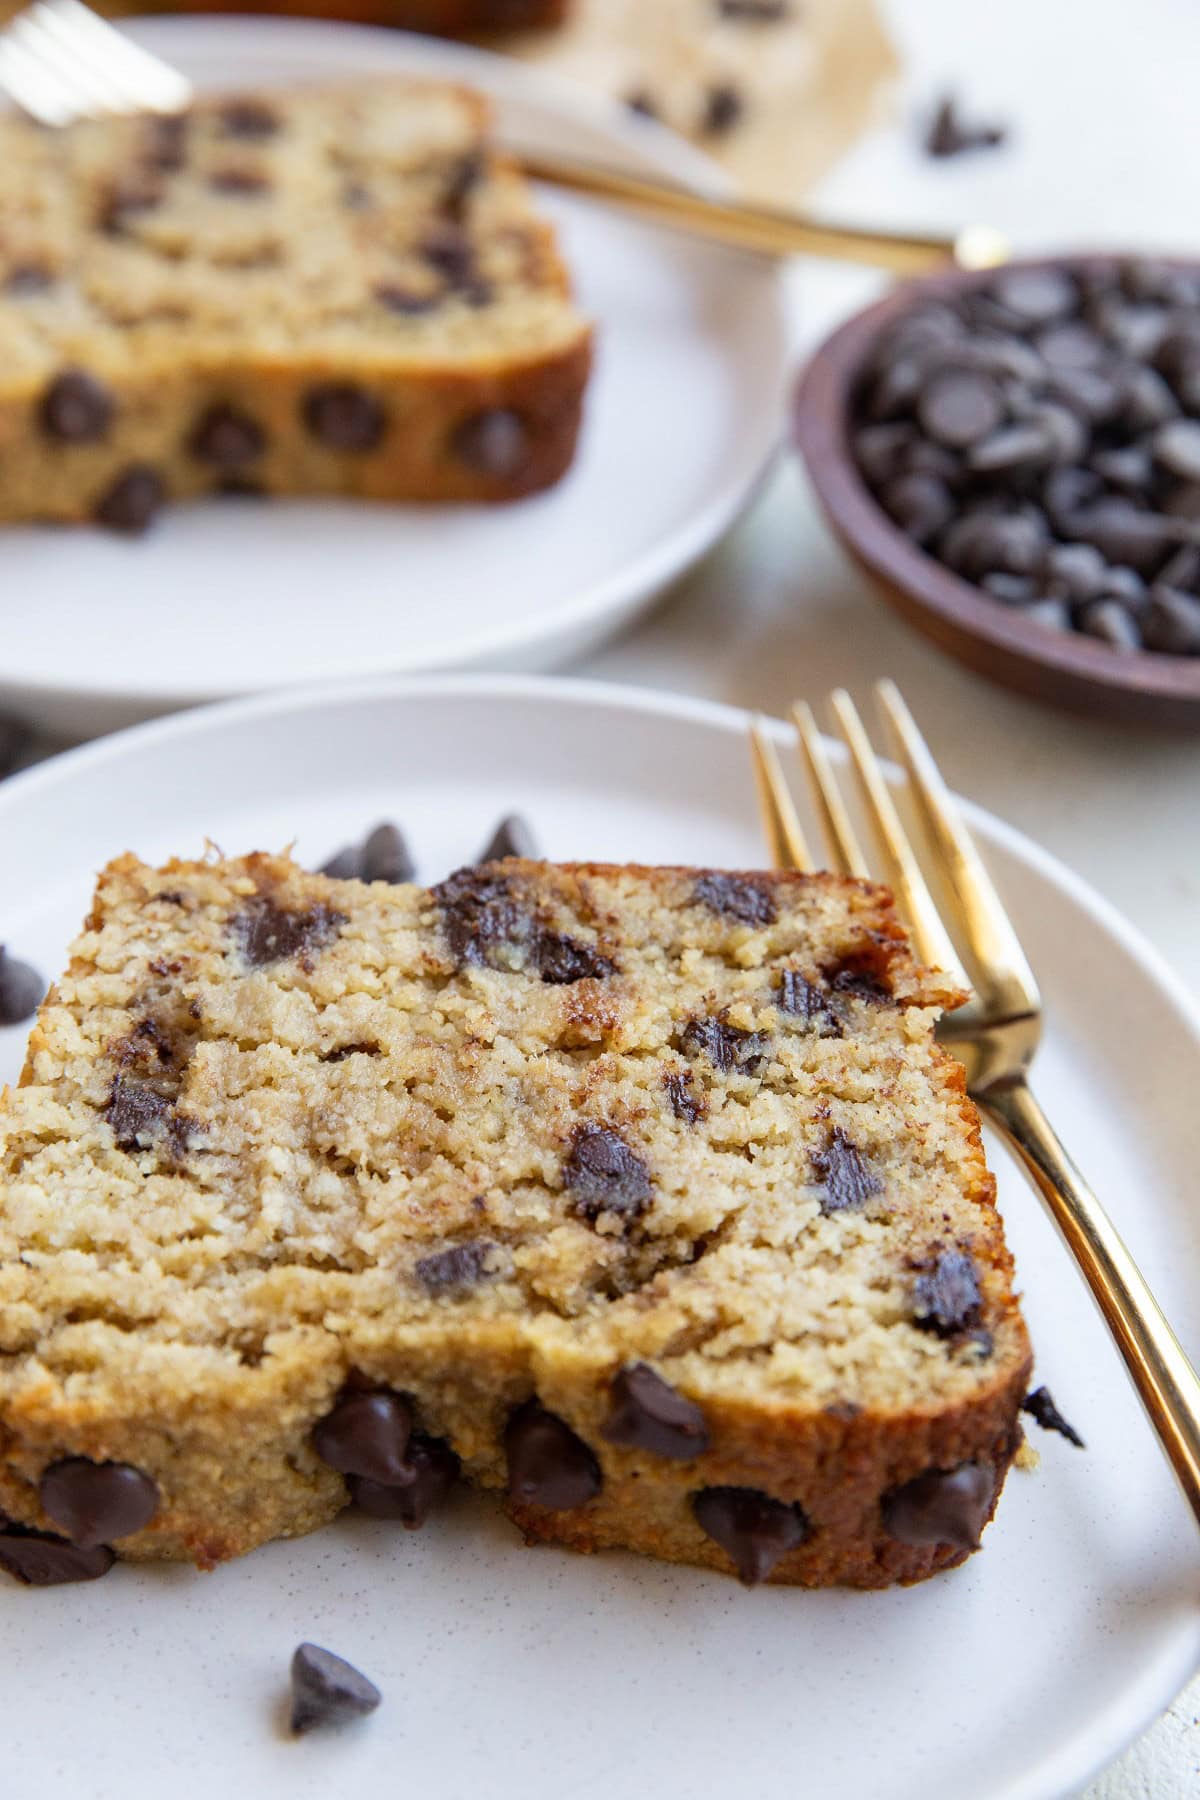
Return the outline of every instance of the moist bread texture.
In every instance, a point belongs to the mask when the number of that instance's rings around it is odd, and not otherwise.
[[[180,118],[106,120],[49,132],[13,116],[0,120],[0,355],[0,519],[94,520],[128,532],[145,528],[165,500],[213,494],[330,494],[391,501],[507,500],[549,486],[573,459],[590,361],[590,327],[575,307],[551,228],[533,212],[525,182],[488,148],[486,102],[460,88],[385,79],[334,88],[242,95],[204,103]]]
[[[148,866],[124,856],[102,873],[91,916],[35,1026],[21,1083],[0,1102],[0,1515],[0,1564],[41,1556],[187,1558],[205,1566],[326,1523],[348,1502],[416,1524],[457,1473],[501,1492],[525,1535],[588,1550],[617,1546],[777,1583],[874,1585],[917,1580],[968,1555],[992,1510],[1016,1446],[1031,1360],[978,1127],[959,1067],[933,1041],[936,1012],[961,996],[914,961],[885,889],[837,877],[504,862],[458,871],[435,889],[327,879],[275,856]]]

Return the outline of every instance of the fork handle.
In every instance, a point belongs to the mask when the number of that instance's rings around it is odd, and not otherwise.
[[[1130,1375],[1196,1517],[1200,1522],[1200,1380],[1123,1240],[1058,1137],[1027,1083],[1022,1079],[978,1096],[978,1102],[1019,1154],[1080,1268],[1119,1348]]]

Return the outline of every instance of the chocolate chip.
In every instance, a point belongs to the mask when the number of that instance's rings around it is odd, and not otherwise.
[[[992,291],[1003,305],[1031,324],[1045,324],[1073,311],[1078,301],[1078,293],[1074,282],[1066,271],[1053,268],[1018,268],[1001,272],[997,277]]]
[[[946,483],[932,475],[911,471],[901,475],[881,488],[879,497],[890,517],[916,542],[925,544],[937,535],[952,519],[956,511],[954,499]]]
[[[32,743],[32,732],[24,720],[0,713],[0,779],[12,773]],[[0,948],[0,963],[4,953]],[[4,1003],[0,999],[0,1008]]]
[[[1175,476],[1190,482],[1200,482],[1200,421],[1180,418],[1171,420],[1158,427],[1152,440],[1153,454],[1159,465]]]
[[[1144,643],[1148,649],[1162,653],[1193,656],[1200,655],[1200,599],[1183,591],[1160,584],[1152,588],[1141,623]]]
[[[998,427],[1004,416],[1003,399],[994,382],[985,376],[951,371],[934,377],[922,390],[917,409],[917,417],[924,431],[938,443],[954,449],[964,449],[986,437]]]
[[[10,298],[26,298],[45,293],[54,286],[55,277],[52,271],[43,264],[24,263],[12,266],[5,277],[3,284],[4,291]]]
[[[1178,549],[1163,566],[1159,574],[1159,579],[1163,585],[1186,590],[1195,590],[1200,583],[1200,545],[1186,544]],[[1135,574],[1134,579],[1138,581],[1140,590],[1144,593],[1144,586]],[[1114,575],[1122,572],[1113,570],[1109,574]],[[1127,576],[1133,571],[1124,571]]]
[[[523,950],[534,930],[534,920],[517,899],[507,877],[469,867],[456,871],[431,892],[441,911],[443,928],[452,957],[457,965],[488,966],[502,950],[512,946]]]
[[[177,114],[156,117],[146,121],[140,155],[145,164],[152,170],[165,174],[177,172],[185,166],[189,121],[187,115]]]
[[[994,572],[983,576],[979,586],[992,596],[1006,606],[1021,606],[1034,599],[1034,584],[1029,576],[1012,575],[1002,572]]]
[[[625,98],[625,105],[630,112],[640,117],[657,121],[660,117],[660,110],[653,96],[644,87],[629,92]]]
[[[662,1457],[685,1461],[705,1453],[709,1447],[709,1434],[704,1414],[697,1404],[688,1400],[643,1361],[620,1369],[611,1384],[611,1409],[602,1428],[602,1435],[613,1444],[645,1450]]]
[[[1086,1447],[1083,1439],[1059,1411],[1047,1387],[1042,1386],[1028,1394],[1021,1404],[1021,1411],[1032,1417],[1044,1429],[1057,1432],[1081,1450]]]
[[[281,128],[282,122],[278,113],[261,100],[246,98],[226,102],[219,111],[219,124],[223,135],[239,139],[261,141],[275,136]]]
[[[1026,619],[1038,624],[1048,629],[1061,632],[1069,629],[1072,622],[1071,610],[1064,601],[1051,597],[1036,598],[1022,609]]]
[[[825,1034],[836,1037],[843,1036],[843,1029],[824,992],[812,983],[797,969],[785,969],[781,972],[778,1005],[782,1012],[818,1026]]]
[[[761,927],[773,923],[777,916],[775,898],[767,877],[707,872],[697,878],[692,890],[692,899],[717,914],[744,923]]]
[[[270,899],[259,895],[229,920],[229,930],[245,962],[256,969],[287,959],[299,958],[303,966],[310,953],[327,945],[346,921],[346,916],[320,902],[303,911],[291,911],[278,906]]]
[[[117,1462],[94,1462],[80,1456],[58,1460],[44,1471],[39,1482],[39,1498],[44,1511],[78,1548],[91,1550],[144,1529],[154,1518],[161,1502],[158,1486],[152,1478],[129,1464]]]
[[[114,399],[108,388],[95,377],[82,370],[70,369],[59,374],[47,387],[40,402],[39,417],[42,429],[48,436],[65,443],[87,443],[101,440],[108,431],[116,411]]]
[[[158,1133],[173,1111],[173,1100],[143,1083],[118,1075],[113,1081],[104,1116],[111,1127],[118,1146],[128,1152],[150,1147]]]
[[[0,1567],[27,1586],[44,1587],[99,1579],[108,1573],[116,1559],[113,1550],[104,1544],[88,1550],[49,1534],[29,1530],[0,1520]]]
[[[1055,324],[1038,333],[1034,341],[1037,349],[1045,361],[1057,368],[1073,370],[1096,368],[1106,360],[1106,350],[1103,341],[1097,333],[1077,322]]]
[[[1041,422],[1032,420],[1002,428],[971,447],[966,458],[968,468],[978,474],[993,474],[1015,470],[1041,468],[1055,458],[1056,452],[1054,441]],[[1086,433],[1079,427],[1078,454],[1086,445]],[[886,492],[880,496],[887,507]]]
[[[1090,466],[1101,476],[1110,488],[1114,488],[1135,497],[1148,489],[1154,478],[1153,458],[1149,447],[1142,442],[1097,452],[1092,456]]]
[[[353,1501],[360,1510],[375,1518],[398,1521],[409,1530],[420,1529],[447,1498],[460,1474],[459,1459],[446,1442],[415,1432],[410,1439],[405,1459],[406,1477],[403,1485],[390,1485],[353,1475],[347,1476],[347,1487]]]
[[[147,529],[160,511],[166,497],[163,480],[155,470],[147,465],[134,464],[127,468],[105,492],[97,504],[95,516],[98,523],[130,535],[139,535]]]
[[[932,1267],[919,1274],[913,1286],[912,1301],[914,1323],[923,1329],[947,1338],[979,1323],[982,1294],[974,1264],[968,1255],[956,1251],[939,1253]]]
[[[415,1277],[430,1293],[439,1296],[457,1289],[473,1287],[490,1275],[488,1264],[495,1251],[495,1245],[485,1240],[474,1240],[458,1244],[419,1259],[415,1265]]]
[[[375,1684],[348,1662],[331,1652],[311,1643],[302,1643],[294,1653],[291,1666],[291,1730],[298,1736],[315,1728],[340,1725],[371,1713],[381,1704],[382,1696]]]
[[[405,316],[421,316],[436,310],[442,303],[442,295],[416,291],[400,287],[394,283],[380,283],[373,290],[374,298],[389,311]]]
[[[1104,592],[1108,566],[1095,546],[1083,544],[1054,544],[1047,552],[1041,567],[1041,577],[1051,595],[1079,602],[1093,599]]]
[[[1080,628],[1084,633],[1110,645],[1115,650],[1136,651],[1142,649],[1142,634],[1136,619],[1128,608],[1115,599],[1101,599],[1084,608],[1080,618]]]
[[[680,1034],[681,1047],[690,1052],[702,1053],[719,1072],[726,1073],[737,1071],[753,1072],[761,1063],[770,1046],[767,1035],[733,1026],[721,1015],[690,1019]]]
[[[965,1463],[951,1471],[930,1471],[891,1491],[882,1502],[883,1527],[891,1537],[914,1546],[948,1545],[967,1552],[976,1549],[993,1502],[995,1481],[992,1469],[977,1463]]]
[[[577,1127],[572,1137],[570,1152],[563,1166],[564,1183],[574,1196],[576,1211],[589,1222],[607,1213],[620,1217],[633,1217],[644,1211],[651,1201],[652,1187],[649,1168],[614,1129],[594,1124],[584,1124]]]
[[[675,1071],[664,1074],[663,1081],[675,1117],[692,1126],[707,1115],[708,1107],[706,1099],[694,1090],[692,1073]]]
[[[564,934],[539,928],[531,940],[530,961],[544,982],[553,985],[567,985],[586,979],[605,979],[617,972],[617,965],[591,945]]]
[[[791,0],[717,0],[720,17],[733,21],[755,24],[779,23],[790,17],[792,12]]]
[[[894,999],[885,963],[881,966],[866,953],[844,957],[825,967],[823,973],[833,992],[878,1005],[891,1004]]]
[[[450,442],[451,453],[465,466],[485,476],[501,480],[515,478],[527,464],[532,447],[528,428],[520,414],[509,408],[490,408],[470,415],[461,421],[453,431]]]
[[[320,872],[330,878],[347,879],[403,885],[411,881],[415,873],[415,864],[406,840],[398,827],[390,822],[384,822],[372,829],[361,843],[344,848],[322,866]]]
[[[365,453],[377,448],[385,435],[387,424],[385,413],[378,400],[356,384],[331,382],[316,386],[309,390],[303,402],[304,422],[311,435],[329,447],[342,452]]]
[[[743,93],[731,83],[723,82],[711,86],[707,91],[698,128],[703,135],[714,137],[726,136],[743,118],[746,110],[746,102]]]
[[[406,1454],[412,1430],[412,1410],[406,1398],[394,1392],[347,1390],[313,1430],[313,1445],[324,1462],[340,1473],[357,1475],[388,1485],[402,1485],[406,1478]]]
[[[821,1212],[827,1216],[843,1211],[860,1209],[874,1195],[883,1191],[883,1181],[870,1167],[862,1154],[841,1129],[837,1128],[833,1132],[826,1149],[813,1155],[813,1164],[825,1185],[825,1194],[821,1202]]]
[[[46,983],[33,967],[10,956],[4,946],[0,944],[0,1028],[24,1023],[35,1014],[46,993]]]
[[[901,420],[865,426],[856,432],[853,442],[855,458],[864,475],[873,486],[880,487],[910,466],[909,459],[915,447],[922,442],[915,434],[912,425]],[[952,469],[958,465],[952,461]]]
[[[512,858],[524,860],[538,860],[541,853],[531,828],[521,815],[513,813],[502,818],[488,842],[476,860],[481,864]]]
[[[939,103],[925,132],[924,145],[927,154],[938,159],[950,158],[970,151],[1000,146],[1007,138],[1007,128],[998,124],[978,124],[965,120],[955,95],[946,95]]]
[[[505,1433],[509,1494],[517,1503],[538,1505],[553,1511],[569,1510],[586,1504],[602,1491],[602,1471],[592,1451],[561,1418],[544,1408],[538,1400],[532,1398],[511,1415]]]
[[[783,1556],[800,1545],[809,1534],[809,1521],[799,1504],[788,1504],[749,1487],[715,1486],[700,1490],[691,1497],[692,1511],[701,1529],[731,1556],[741,1580],[747,1587],[763,1582]]]
[[[255,419],[228,404],[218,404],[209,408],[198,421],[188,441],[188,450],[193,457],[223,469],[237,469],[256,460],[266,449],[266,434]]]
[[[979,580],[984,574],[998,572],[1026,575],[1036,571],[1047,547],[1048,537],[1044,524],[1031,514],[995,514],[987,512],[967,512],[950,526],[939,542],[939,555],[956,571],[971,580]]]
[[[216,171],[209,176],[208,183],[211,190],[219,194],[244,198],[258,197],[270,190],[272,184],[269,178],[261,172],[242,168],[231,168]]]
[[[1168,518],[1139,510],[1128,500],[1114,498],[1100,501],[1078,511],[1072,522],[1073,535],[1095,546],[1108,561],[1132,567],[1143,575],[1152,574],[1180,538],[1179,528]]]
[[[455,223],[461,221],[465,215],[468,202],[484,181],[487,171],[487,160],[481,149],[474,149],[452,159],[448,169],[439,207],[444,216]]]
[[[441,276],[450,287],[456,289],[468,288],[477,280],[475,247],[470,236],[460,225],[448,222],[432,227],[423,238],[417,248],[422,259]]]
[[[127,221],[131,215],[155,210],[163,202],[164,188],[162,181],[153,169],[148,169],[141,174],[113,186],[102,199],[97,216],[97,227],[108,236],[119,236],[124,232]]]

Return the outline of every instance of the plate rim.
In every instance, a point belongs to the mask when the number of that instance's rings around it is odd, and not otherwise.
[[[165,15],[121,21],[132,37],[168,57],[174,40],[184,40],[178,59],[186,70],[191,39],[204,54],[204,39],[218,41],[235,66],[239,47],[274,54],[268,40],[275,40],[281,59],[295,46],[312,61],[312,78],[319,81],[321,49],[333,44],[360,46],[362,69],[374,57],[378,73],[461,80],[603,136],[634,165],[718,195],[732,188],[726,172],[700,150],[659,122],[629,116],[623,107],[557,74],[533,68],[484,48],[382,27],[330,20],[247,15]],[[512,623],[503,617],[439,648],[410,653],[391,672],[405,677],[450,669],[501,669],[519,659],[540,657],[557,664],[602,642],[651,605],[720,543],[757,496],[786,445],[788,394],[794,359],[784,263],[763,263],[757,274],[771,334],[758,345],[778,370],[777,402],[746,422],[745,466],[732,481],[727,478],[673,529],[607,576],[568,595],[536,620]],[[262,685],[232,669],[233,687],[163,689],[122,669],[65,682],[48,673],[31,679],[0,670],[0,698],[14,710],[59,717],[72,704],[117,728],[176,708],[219,703],[264,692]],[[289,687],[324,685],[320,674],[294,678]],[[326,78],[335,81],[344,76],[337,66]],[[339,679],[369,679],[358,671]]]
[[[326,706],[349,703],[403,706],[406,701],[515,700],[530,705],[601,707],[654,720],[695,724],[733,739],[744,736],[754,713],[731,703],[611,681],[535,674],[457,673],[438,676],[383,676],[312,684],[230,699],[143,722],[57,754],[0,782],[0,829],[13,806],[35,805],[58,786],[69,786],[77,774],[145,755],[174,740],[201,739],[226,726],[322,711]],[[1154,1656],[1121,1691],[1121,1699],[1043,1757],[1040,1763],[999,1787],[978,1790],[979,1800],[1054,1800],[1083,1786],[1104,1770],[1167,1710],[1200,1668],[1200,1638],[1194,1621],[1166,1626]],[[1051,884],[1114,940],[1200,1047],[1200,1001],[1175,981],[1165,956],[1109,901],[1041,844],[988,810],[966,799],[962,805],[970,826]],[[792,729],[782,718],[766,720],[770,734],[780,745],[792,742]],[[831,743],[831,750],[840,757],[843,747]]]

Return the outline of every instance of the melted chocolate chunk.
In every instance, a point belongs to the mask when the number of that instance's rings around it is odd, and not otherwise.
[[[140,1082],[118,1075],[113,1081],[104,1116],[112,1128],[118,1146],[128,1152],[149,1147],[157,1134],[173,1113],[173,1101],[155,1089]]]
[[[116,1559],[113,1551],[105,1545],[86,1549],[49,1534],[30,1530],[0,1520],[0,1567],[25,1585],[41,1587],[96,1580],[107,1574]]]
[[[331,449],[350,453],[366,453],[378,447],[386,434],[387,420],[381,403],[363,388],[351,383],[324,383],[310,389],[304,400],[303,409],[304,422],[311,435]]]
[[[529,431],[521,415],[511,409],[491,408],[469,416],[456,426],[451,439],[451,453],[467,467],[482,475],[500,480],[515,478],[527,464],[531,448]]]
[[[716,1486],[699,1490],[691,1499],[692,1511],[700,1528],[731,1556],[741,1581],[748,1587],[762,1582],[785,1554],[800,1545],[809,1534],[809,1523],[800,1505],[784,1503],[750,1487]]]
[[[707,1115],[708,1107],[706,1099],[694,1090],[693,1077],[691,1071],[675,1071],[664,1074],[663,1080],[675,1117],[692,1126]]]
[[[498,824],[492,836],[477,858],[477,863],[482,864],[513,858],[524,860],[537,860],[540,855],[540,850],[529,823],[520,815],[513,813],[505,816]]]
[[[766,1035],[733,1026],[722,1016],[689,1020],[680,1036],[681,1047],[686,1051],[704,1054],[715,1069],[723,1073],[738,1071],[753,1072],[762,1063],[769,1048],[769,1040]]]
[[[531,960],[545,983],[552,985],[567,985],[585,979],[604,979],[616,972],[616,964],[593,946],[564,934],[538,928],[531,942]]]
[[[72,369],[60,373],[45,390],[39,407],[39,420],[45,435],[64,443],[85,443],[98,441],[106,435],[115,414],[115,402],[108,388],[95,377],[82,370]]]
[[[210,408],[199,420],[188,441],[188,450],[193,457],[222,469],[234,470],[253,462],[262,455],[266,447],[266,434],[256,420],[230,405],[219,404]]]
[[[795,969],[785,969],[781,972],[778,1004],[781,1011],[815,1025],[831,1036],[839,1037],[843,1035],[841,1023],[833,1011],[825,994]]]
[[[3,282],[4,291],[9,297],[16,298],[30,297],[46,292],[54,285],[55,277],[50,269],[41,264],[28,263],[14,265],[9,271]]]
[[[401,885],[411,881],[415,873],[415,864],[405,838],[397,826],[385,821],[371,830],[361,843],[345,847],[322,866],[320,873],[335,879],[352,879]]]
[[[185,166],[189,122],[186,115],[178,114],[158,117],[147,121],[142,143],[141,158],[149,169],[165,174],[177,172]]]
[[[486,170],[486,159],[480,150],[472,150],[456,158],[450,165],[441,202],[441,211],[446,218],[454,222],[461,222],[466,212],[469,200],[483,180]]]
[[[210,189],[219,194],[244,198],[257,197],[271,190],[272,184],[267,176],[257,171],[239,168],[230,168],[212,173],[207,180]]]
[[[930,1471],[891,1491],[881,1504],[884,1529],[898,1541],[917,1546],[948,1544],[965,1552],[976,1549],[994,1497],[994,1471],[979,1463],[964,1463],[951,1472]]]
[[[893,999],[892,991],[876,965],[865,959],[846,958],[823,972],[834,992],[878,1004],[891,1003]]]
[[[282,122],[277,112],[260,100],[248,98],[233,100],[222,107],[219,117],[221,130],[224,135],[238,139],[260,141],[271,138],[279,132]]]
[[[404,1485],[409,1478],[406,1456],[412,1430],[412,1410],[406,1398],[392,1391],[347,1391],[340,1397],[328,1415],[313,1428],[313,1444],[324,1463],[345,1475],[357,1475],[385,1485]]]
[[[291,1668],[292,1707],[291,1730],[298,1736],[319,1727],[339,1725],[372,1712],[381,1704],[382,1696],[378,1688],[355,1667],[332,1652],[310,1643],[302,1643],[294,1653]]]
[[[163,183],[153,169],[147,169],[142,175],[115,185],[103,199],[97,217],[98,228],[107,235],[118,236],[124,232],[128,218],[132,215],[155,210],[162,202],[164,195]]]
[[[946,1252],[938,1255],[932,1267],[919,1274],[913,1285],[913,1320],[920,1328],[944,1337],[952,1336],[979,1324],[982,1296],[974,1264],[969,1256],[960,1252]]]
[[[452,874],[432,892],[442,912],[443,927],[453,959],[459,965],[487,966],[498,948],[526,945],[535,925],[527,909],[517,902],[506,876],[464,868]]]
[[[46,992],[46,984],[40,975],[29,965],[10,956],[4,946],[0,944],[0,1027],[12,1026],[24,1022],[35,1014]]]
[[[686,1399],[644,1362],[621,1368],[611,1386],[611,1409],[601,1433],[611,1443],[645,1450],[664,1457],[684,1461],[693,1459],[709,1448],[709,1434],[705,1417],[698,1405]]]
[[[1065,1437],[1072,1444],[1082,1449],[1086,1447],[1083,1439],[1059,1411],[1048,1389],[1042,1386],[1028,1394],[1021,1405],[1021,1411],[1032,1417],[1044,1429],[1056,1432]]]
[[[438,309],[442,302],[442,297],[438,294],[424,293],[404,288],[395,283],[380,283],[373,290],[375,299],[388,310],[402,316],[422,316]]]
[[[565,1184],[574,1196],[576,1212],[591,1223],[606,1212],[622,1217],[634,1217],[644,1211],[652,1198],[652,1186],[648,1166],[613,1129],[593,1124],[583,1124],[573,1134],[571,1150],[563,1169]]]
[[[90,1551],[141,1530],[154,1519],[161,1499],[156,1481],[132,1465],[116,1462],[96,1462],[80,1457],[72,1457],[55,1462],[43,1472],[39,1484],[39,1497],[44,1511],[78,1548]]]
[[[147,529],[159,512],[166,497],[164,483],[156,471],[147,465],[131,465],[116,480],[99,501],[95,515],[97,522],[127,534],[138,535]]]
[[[496,1247],[488,1240],[472,1240],[419,1259],[415,1266],[416,1279],[432,1294],[439,1295],[458,1289],[473,1287],[489,1276],[488,1262]]]
[[[841,1129],[835,1129],[826,1149],[813,1157],[813,1161],[825,1184],[826,1192],[820,1209],[824,1215],[861,1208],[869,1198],[883,1190],[883,1181],[869,1166],[862,1154]]]
[[[532,1399],[512,1414],[505,1432],[509,1496],[521,1503],[538,1505],[553,1511],[569,1510],[584,1505],[602,1491],[601,1469],[592,1451],[563,1420]]]
[[[229,921],[229,928],[246,963],[253,967],[262,967],[296,956],[304,967],[310,952],[325,947],[336,934],[339,927],[346,922],[346,916],[320,903],[302,912],[289,911],[279,907],[270,899],[259,896]]]
[[[777,917],[775,898],[765,878],[709,872],[698,877],[693,888],[693,899],[719,915],[752,925],[767,926]]]
[[[353,1475],[347,1477],[347,1485],[352,1499],[360,1510],[376,1518],[398,1521],[410,1531],[421,1528],[432,1513],[440,1508],[452,1489],[460,1473],[459,1459],[446,1442],[415,1432],[410,1440],[405,1460],[407,1476],[404,1485],[389,1485]]]
[[[744,116],[746,105],[744,94],[730,82],[712,85],[707,93],[700,122],[700,131],[706,136],[724,136],[734,128]]]

